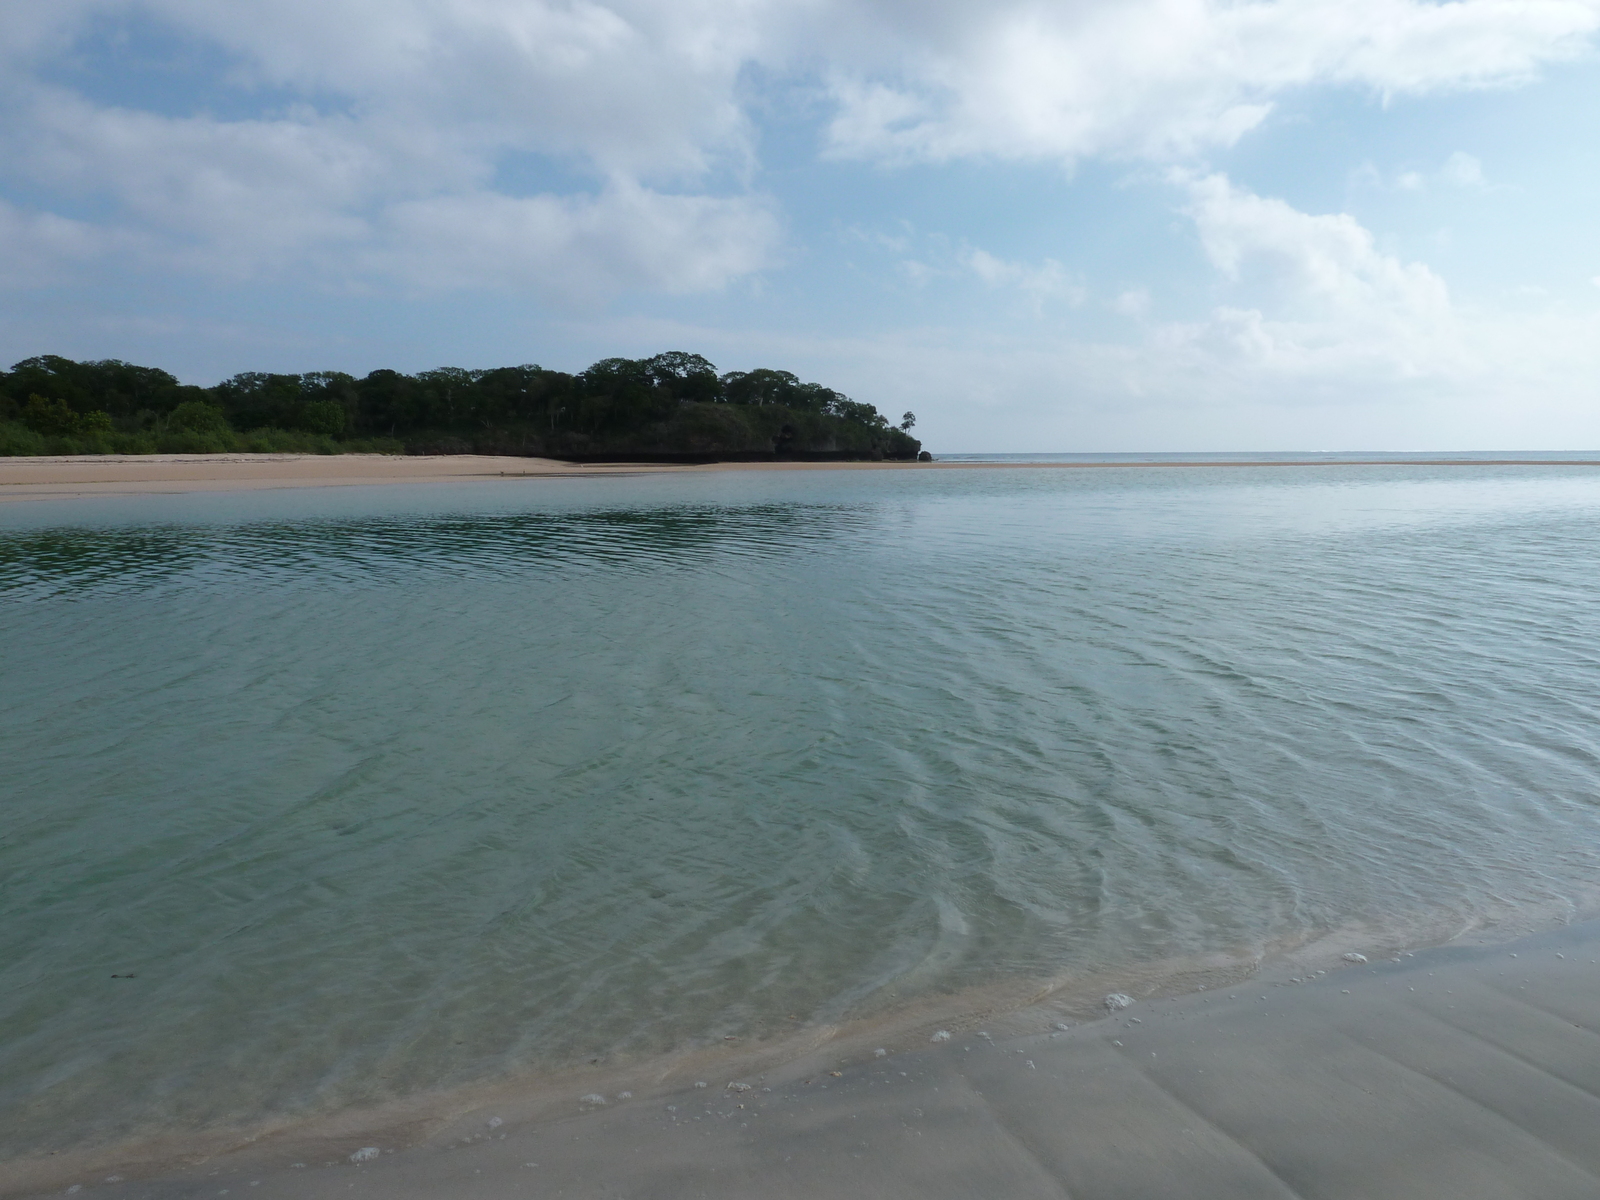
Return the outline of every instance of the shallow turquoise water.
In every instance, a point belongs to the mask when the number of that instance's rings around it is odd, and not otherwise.
[[[324,1109],[591,1056],[641,1055],[869,1012],[996,979],[1109,969],[1193,952],[1259,950],[1350,927],[1444,932],[1525,912],[1590,912],[1600,878],[1600,475],[1588,468],[1312,467],[707,474],[12,504],[0,518],[0,1153]]]

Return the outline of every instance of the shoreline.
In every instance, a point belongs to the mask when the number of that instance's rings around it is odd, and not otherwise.
[[[1587,939],[1589,957],[1600,959],[1600,916],[1572,917],[1526,915],[1515,927],[1496,923],[1405,945],[1396,930],[1334,929],[1297,945],[1194,955],[1048,979],[1011,979],[921,998],[839,1023],[810,1025],[785,1036],[743,1044],[696,1044],[652,1059],[533,1069],[365,1105],[205,1131],[159,1133],[0,1161],[0,1200],[58,1193],[75,1184],[123,1200],[217,1193],[197,1189],[220,1176],[277,1177],[285,1197],[319,1194],[303,1190],[315,1170],[336,1178],[328,1187],[347,1188],[350,1156],[375,1143],[396,1164],[429,1160],[483,1143],[487,1121],[517,1137],[548,1140],[555,1129],[630,1113],[658,1119],[667,1104],[745,1097],[736,1084],[747,1079],[794,1097],[903,1059],[927,1057],[953,1045],[1035,1054],[1039,1040],[1103,1041],[1144,1022],[1151,1010],[1194,1011],[1277,996],[1278,990],[1430,964],[1442,956],[1483,956],[1576,936]],[[573,1166],[580,1183],[608,1161],[602,1150]],[[1103,998],[1114,992],[1130,996],[1133,1007],[1107,1016]],[[467,1163],[448,1187],[474,1182],[479,1168]],[[409,1194],[391,1171],[384,1195]],[[613,1098],[605,1105],[576,1103],[591,1093]],[[1600,1022],[1597,1018],[1595,1068],[1600,1083]],[[1600,973],[1590,991],[1600,1007]],[[1408,932],[1426,939],[1430,931],[1419,924]],[[625,1109],[614,1102],[619,1093],[629,1098]],[[823,1106],[833,1119],[853,1119]]]
[[[1103,461],[1044,462],[939,460],[927,463],[899,461],[798,461],[683,463],[574,463],[549,459],[506,456],[454,455],[408,456],[372,454],[326,455],[221,454],[199,455],[0,457],[0,503],[117,496],[419,483],[450,483],[736,471],[953,470],[1328,467],[1396,466],[1477,467],[1524,466],[1551,467],[1600,467],[1596,459],[1461,458],[1420,456],[1401,459],[1283,459]]]

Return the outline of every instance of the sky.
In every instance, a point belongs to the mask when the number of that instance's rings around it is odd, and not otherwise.
[[[532,364],[573,372],[604,356],[699,351],[722,369],[786,368],[892,413],[916,412],[918,435],[936,452],[1600,449],[1600,0],[781,0],[0,0],[0,357],[124,358],[206,385],[237,373]]]

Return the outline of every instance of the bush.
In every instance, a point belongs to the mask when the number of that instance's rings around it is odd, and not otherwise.
[[[407,452],[404,443],[395,438],[371,438],[367,439],[350,439],[339,444],[338,453],[361,453],[395,455],[403,455]]]
[[[174,408],[167,418],[168,430],[179,430],[202,434],[218,435],[231,433],[232,428],[221,409],[201,401],[187,401]]]
[[[203,431],[190,428],[169,429],[156,440],[158,452],[175,453],[207,454],[226,453],[235,450],[235,436],[229,431]]]
[[[45,440],[38,433],[19,423],[8,422],[0,422],[0,456],[38,456],[46,453]]]
[[[36,433],[46,437],[71,435],[76,429],[76,416],[63,400],[58,398],[49,399],[37,394],[31,394],[21,413],[22,423]]]
[[[71,409],[64,399],[47,398],[38,394],[30,394],[27,404],[22,409],[21,417],[23,424],[34,432],[47,438],[54,437],[68,438],[87,434],[108,433],[113,429],[109,413],[97,410],[79,414]]]
[[[305,404],[300,414],[300,423],[306,431],[331,437],[336,437],[345,431],[347,420],[346,411],[341,405],[333,401],[321,400]]]
[[[96,430],[71,436],[46,439],[48,453],[56,455],[91,455],[115,453],[114,436],[108,430]]]
[[[290,430],[274,427],[265,427],[252,430],[239,437],[238,442],[240,450],[258,453],[338,454],[343,448],[329,436],[298,430]]]
[[[112,452],[119,454],[152,454],[157,453],[158,438],[153,432],[144,431],[132,433],[116,433],[111,438]]]

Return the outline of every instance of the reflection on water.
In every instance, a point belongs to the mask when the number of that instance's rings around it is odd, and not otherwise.
[[[500,574],[510,570],[556,566],[648,567],[673,562],[687,565],[707,551],[743,556],[772,553],[862,528],[864,515],[847,510],[766,504],[735,510],[695,507],[567,513],[506,513],[397,519],[262,521],[232,526],[168,525],[138,529],[53,527],[0,538],[0,594],[11,600],[179,586],[197,587],[248,579],[251,586],[310,585],[321,587],[372,583],[427,574]]]
[[[93,1137],[316,1110],[541,1064],[636,1055],[861,1013],[1000,977],[1111,969],[1180,953],[1282,945],[1350,924],[1444,932],[1534,906],[1586,908],[1600,858],[1596,669],[1600,487],[1582,472],[1471,469],[1471,475],[1389,467],[1345,472],[983,472],[708,476],[544,486],[127,502],[117,511],[54,503],[0,521],[0,749],[7,767],[0,859],[0,1139],[6,1153]]]

